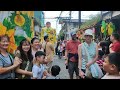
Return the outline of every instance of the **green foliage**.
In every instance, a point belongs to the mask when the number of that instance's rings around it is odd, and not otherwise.
[[[96,14],[98,15],[90,15],[90,20],[85,20],[87,21],[83,23],[80,27],[80,29],[86,29],[94,25],[98,22],[100,21],[100,14]]]

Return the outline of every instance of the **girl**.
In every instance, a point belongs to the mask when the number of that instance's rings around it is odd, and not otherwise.
[[[15,79],[15,75],[14,70],[20,63],[21,65],[21,60],[19,58],[15,58],[15,59],[14,61],[12,57],[7,51],[9,44],[9,37],[5,35],[2,36],[0,36],[0,79]]]
[[[30,78],[32,75],[32,67],[33,65],[32,60],[33,62],[33,57],[31,51],[31,46],[29,41],[25,39],[23,39],[20,43],[20,44],[17,51],[16,52],[15,57],[17,57],[21,59],[22,59],[22,63],[17,67],[16,72],[19,74],[16,75],[18,79],[30,79]]]

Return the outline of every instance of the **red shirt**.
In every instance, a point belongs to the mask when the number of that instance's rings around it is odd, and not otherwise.
[[[68,41],[66,45],[66,50],[69,52],[67,53],[78,54],[78,46],[80,43],[80,41],[75,41],[72,40]],[[72,57],[70,61],[75,62],[74,58]]]
[[[116,52],[120,52],[120,42],[119,41],[114,43],[113,43],[111,47],[112,50]]]

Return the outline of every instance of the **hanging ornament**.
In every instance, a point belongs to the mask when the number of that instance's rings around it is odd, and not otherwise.
[[[105,21],[102,21],[102,26],[104,33],[103,31],[105,37],[107,34],[106,25]]]
[[[101,27],[101,32],[104,33],[104,30],[102,26]]]
[[[111,21],[108,25],[108,35],[111,35],[113,32],[112,24]]]

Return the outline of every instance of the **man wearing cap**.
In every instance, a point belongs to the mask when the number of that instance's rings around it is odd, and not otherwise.
[[[68,67],[68,72],[71,80],[72,79],[73,79],[74,70],[76,74],[76,79],[79,79],[79,75],[78,62],[78,46],[80,43],[81,42],[77,40],[76,36],[76,32],[72,32],[71,34],[72,40],[69,40],[66,45],[65,59],[66,61],[65,60],[65,65],[69,66]]]

